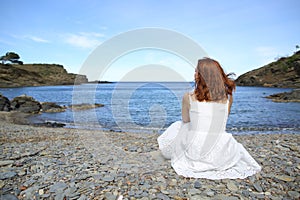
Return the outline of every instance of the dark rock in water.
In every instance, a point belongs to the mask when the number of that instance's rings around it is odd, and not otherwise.
[[[52,102],[44,102],[42,103],[41,104],[42,108],[42,112],[64,112],[66,108],[62,106],[56,104]]]
[[[84,104],[74,104],[70,106],[71,109],[75,111],[78,110],[85,110],[99,107],[103,107],[105,105],[101,104],[96,104],[98,103],[94,104],[88,104],[82,103]]]
[[[265,97],[271,99],[275,102],[300,102],[300,89],[295,89],[291,92],[287,92],[275,94]]]
[[[26,113],[39,113],[42,107],[41,104],[32,97],[24,95],[20,95],[22,96],[15,97],[11,102],[11,106],[13,110]]]
[[[58,122],[52,121],[45,121],[47,122],[36,124],[36,125],[49,127],[56,128],[60,128],[65,126],[66,124]]]
[[[0,111],[9,111],[13,108],[11,108],[11,104],[8,98],[0,94]]]

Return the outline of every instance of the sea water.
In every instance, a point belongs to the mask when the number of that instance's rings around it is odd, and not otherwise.
[[[29,87],[11,88],[0,88],[0,92],[11,100],[15,97],[24,94],[32,97],[41,102],[54,102],[63,106],[70,106],[71,104],[86,103],[99,103],[105,106],[89,110],[75,111],[68,109],[64,112],[58,113],[43,113],[35,116],[31,119],[36,123],[41,123],[47,121],[53,121],[65,123],[70,128],[83,128],[104,130],[136,132],[155,133],[160,133],[166,129],[169,125],[176,121],[181,120],[181,105],[183,93],[193,90],[193,83],[171,82],[115,82],[117,83],[97,84],[87,84],[77,85]],[[235,134],[241,134],[284,133],[300,133],[300,103],[276,103],[264,97],[272,94],[291,91],[291,89],[285,88],[245,87],[238,86],[234,95],[234,102],[227,123],[227,132]]]

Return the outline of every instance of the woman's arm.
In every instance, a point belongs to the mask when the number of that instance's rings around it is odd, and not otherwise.
[[[228,110],[228,116],[230,114],[231,108],[233,101],[233,96],[231,95],[229,95],[229,99]]]
[[[190,95],[189,93],[185,93],[182,100],[182,121],[185,123],[190,122],[189,110],[190,108],[189,95]]]

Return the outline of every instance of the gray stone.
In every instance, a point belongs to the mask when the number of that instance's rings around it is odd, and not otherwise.
[[[227,186],[227,188],[231,191],[238,191],[238,188],[233,181],[228,181]]]
[[[235,196],[230,196],[226,198],[223,199],[226,200],[239,200],[239,198]]]
[[[0,167],[12,164],[15,162],[12,160],[1,160],[0,163]]]
[[[194,186],[194,188],[198,189],[201,188],[201,183],[199,181],[195,181]]]
[[[40,186],[34,186],[30,187],[20,193],[20,195],[25,195],[26,197],[26,199],[34,199],[34,194],[38,191],[39,187]]]
[[[284,175],[278,175],[274,177],[276,178],[283,181],[288,182],[294,181],[295,179],[295,177]]]
[[[148,197],[149,195],[147,191],[143,191],[143,193],[141,195],[144,197]]]
[[[4,194],[6,195],[1,195],[0,198],[1,196],[1,200],[18,200],[18,199],[15,195],[9,194]]]
[[[190,195],[194,195],[202,193],[201,192],[201,191],[197,189],[189,189],[189,191],[188,191]]]
[[[24,186],[27,187],[28,187],[34,184],[36,181],[36,180],[32,178],[23,183]]]
[[[135,194],[135,192],[131,190],[128,192],[129,197],[130,196],[134,196]]]
[[[166,195],[162,193],[159,193],[156,195],[157,199],[166,200],[170,200],[170,198]]]
[[[192,200],[209,200],[212,198],[200,195],[194,195],[196,196],[193,196],[189,199]]]
[[[250,196],[250,194],[248,190],[243,190],[242,193],[243,196],[248,197]]]
[[[288,195],[292,198],[297,199],[299,199],[300,195],[300,193],[296,191],[288,191]]]
[[[78,200],[88,200],[87,196],[83,194],[83,196],[82,194]]]
[[[254,186],[255,190],[259,192],[263,192],[263,190],[259,182],[255,182],[253,186]]]
[[[67,184],[63,182],[58,182],[54,184],[50,187],[50,192],[54,192],[55,194],[59,189],[59,191],[63,191],[66,187],[67,189]]]
[[[77,188],[75,187],[70,187],[66,189],[64,193],[65,195],[69,197],[70,196],[74,196],[72,195],[76,192]]]
[[[64,200],[65,196],[63,193],[57,193],[54,199],[55,200]]]
[[[8,179],[12,178],[18,174],[15,172],[10,171],[8,172],[1,172],[0,175],[0,180]]]
[[[215,193],[213,191],[209,190],[207,192],[206,190],[206,195],[210,197],[214,196]]]
[[[101,178],[101,180],[106,182],[110,182],[114,180],[114,177],[112,176],[105,176]]]
[[[116,200],[117,196],[114,195],[110,192],[106,192],[105,195],[105,199],[110,200]]]
[[[129,147],[128,150],[131,152],[137,152],[138,147],[132,146],[133,147]]]
[[[41,195],[40,194],[40,198],[44,198],[47,199],[51,196],[50,195],[49,193]]]

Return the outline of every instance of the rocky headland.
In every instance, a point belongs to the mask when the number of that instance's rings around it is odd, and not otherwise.
[[[276,61],[257,69],[248,72],[238,77],[235,81],[238,86],[248,86],[269,87],[292,88],[300,88],[300,50],[291,56],[281,58]],[[300,93],[298,89],[288,92],[271,95],[266,97],[267,98],[271,99],[275,102],[300,102]]]
[[[25,64],[21,65],[17,64],[0,64],[0,87],[12,87],[35,86],[58,85],[72,85],[76,84],[87,83],[88,81],[87,77],[84,75],[75,74],[67,72],[62,65],[54,64]]]
[[[248,72],[238,77],[235,81],[237,85],[242,86],[258,86],[269,87],[292,88],[300,88],[300,50],[291,56],[287,57],[283,57],[276,61],[266,65],[262,67]]]

